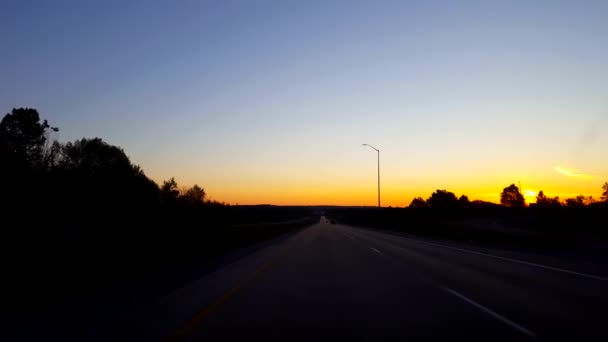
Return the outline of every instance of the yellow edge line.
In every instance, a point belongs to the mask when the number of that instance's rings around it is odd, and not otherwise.
[[[179,341],[189,336],[207,319],[220,308],[233,296],[248,285],[261,273],[270,267],[278,258],[278,254],[262,265],[252,273],[248,275],[241,280],[234,286],[224,293],[220,298],[208,305],[183,324],[174,334],[164,338],[163,341],[169,342],[175,341]]]

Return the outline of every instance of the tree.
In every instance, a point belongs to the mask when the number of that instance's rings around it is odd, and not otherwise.
[[[177,183],[174,178],[175,177],[173,177],[168,180],[164,181],[160,189],[161,200],[166,203],[169,202],[173,202],[177,199],[179,195],[179,191]]]
[[[421,197],[418,197],[414,198],[409,206],[411,208],[427,208],[428,206],[427,202]]]
[[[525,199],[520,190],[515,184],[511,184],[511,185],[503,189],[501,196],[501,204],[502,204],[508,207],[525,207],[526,203],[525,204]]]
[[[89,139],[84,138],[82,139],[67,143],[63,149],[63,158],[61,166],[65,169],[77,172],[82,175],[92,176],[107,175],[118,175],[131,176],[139,174],[142,171],[136,166],[131,164],[130,160],[121,148],[109,144],[98,138]]]
[[[187,202],[192,204],[203,203],[206,195],[204,189],[195,184],[182,195],[182,198]]]
[[[608,202],[608,182],[605,182],[603,186],[602,187],[603,191],[601,199],[606,202]]]
[[[132,164],[125,152],[119,147],[109,144],[98,138],[84,138],[64,145],[54,173],[61,182],[56,184],[56,191],[75,207],[79,210],[93,210],[90,206],[97,206],[102,210],[132,210],[136,208],[146,208],[159,202],[159,190],[157,185],[147,177],[139,166]]]
[[[40,166],[48,171],[49,171],[58,167],[61,165],[63,158],[64,146],[56,140],[49,144],[48,140],[43,149],[41,159]]]
[[[550,198],[548,200],[548,204],[549,206],[560,207],[562,204],[559,197],[557,195],[556,197]]]
[[[457,206],[458,200],[455,194],[446,190],[436,190],[427,201],[427,202],[431,208],[452,208]]]
[[[538,201],[536,203],[539,205],[541,205],[545,203],[547,199],[547,198],[542,190],[537,194],[536,200]]]
[[[462,205],[466,205],[470,204],[470,200],[469,200],[468,196],[464,195],[461,195],[458,200],[458,202]]]
[[[561,206],[561,201],[560,203],[559,197],[547,197],[541,189],[536,198],[537,200],[536,204],[540,207],[557,207]]]
[[[7,113],[0,123],[0,159],[11,165],[18,167],[34,167],[40,162],[47,137],[48,131],[58,131],[58,129],[50,126],[46,120],[41,123],[38,111],[30,108],[14,108],[11,113]]]
[[[536,198],[537,200],[536,204],[540,207],[557,207],[562,206],[560,202],[559,197],[547,197],[541,189]]]
[[[591,196],[579,195],[574,198],[570,198],[565,201],[566,206],[571,207],[581,207],[595,203],[595,199]]]
[[[581,195],[578,196],[574,198],[569,198],[565,200],[565,205],[568,207],[583,207],[585,204],[585,196]]]

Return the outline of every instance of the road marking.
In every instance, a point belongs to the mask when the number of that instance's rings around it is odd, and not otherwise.
[[[188,320],[182,324],[180,328],[173,334],[164,338],[163,341],[180,341],[192,335],[201,325],[205,321],[214,313],[219,309],[232,297],[246,287],[251,284],[258,275],[266,270],[277,261],[282,254],[279,250],[264,263],[251,273],[243,277],[238,283],[228,290],[216,300],[205,307]]]
[[[371,250],[379,254],[383,254],[377,249],[372,247],[369,247]]]
[[[522,326],[493,311],[490,309],[472,300],[452,289],[443,287],[445,288],[442,289],[468,303],[491,316],[500,321],[525,334],[535,339],[539,337],[536,334]]]
[[[410,240],[419,242],[435,246],[442,247],[459,251],[468,253],[475,254],[502,260],[541,268],[575,275],[603,281],[608,281],[608,278],[575,271],[570,270],[551,266],[544,265],[532,262],[525,261],[521,260],[498,256],[486,253],[465,249],[435,243],[403,237]]]
[[[455,250],[462,252],[480,255],[497,259],[541,268],[554,271],[575,275],[589,278],[602,281],[608,281],[608,278],[600,276],[579,272],[561,268],[526,261],[522,260],[505,257],[498,256],[486,253],[465,249],[450,246],[416,239],[405,236],[376,232],[383,235],[389,235],[394,237],[403,238],[408,240],[430,245]],[[399,246],[400,249],[404,247]],[[387,239],[383,237],[379,238]]]

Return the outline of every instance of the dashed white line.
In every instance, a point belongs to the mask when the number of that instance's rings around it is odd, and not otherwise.
[[[551,266],[544,265],[532,262],[525,261],[521,260],[498,256],[490,254],[459,248],[430,242],[407,238],[407,239],[435,246],[442,247],[463,252],[480,255],[506,261],[508,261],[541,268],[575,275],[603,281],[608,281],[608,278],[574,271]]]
[[[461,294],[456,291],[449,288],[442,288],[447,292],[453,295],[470,304],[480,310],[486,313],[496,319],[508,325],[522,333],[523,333],[535,339],[538,338],[537,334],[514,322],[501,315],[482,305],[476,302]]]
[[[382,254],[378,249],[371,247],[370,246],[370,250],[374,251],[375,253]]]
[[[608,278],[596,275],[589,274],[556,267],[552,266],[545,265],[527,261],[505,257],[498,256],[486,253],[455,247],[450,246],[442,244],[425,241],[403,236],[387,234],[396,237],[406,239],[412,241],[434,246],[455,250],[462,252],[480,255],[505,261],[507,261],[540,268],[570,274],[597,280],[604,281],[608,281]],[[382,239],[386,239],[388,238],[380,237]]]

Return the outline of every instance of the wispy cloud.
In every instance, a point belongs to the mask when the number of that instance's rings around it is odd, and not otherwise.
[[[554,169],[557,172],[563,175],[570,177],[585,179],[593,178],[593,175],[588,174],[584,173],[578,169],[574,168],[555,166]]]

